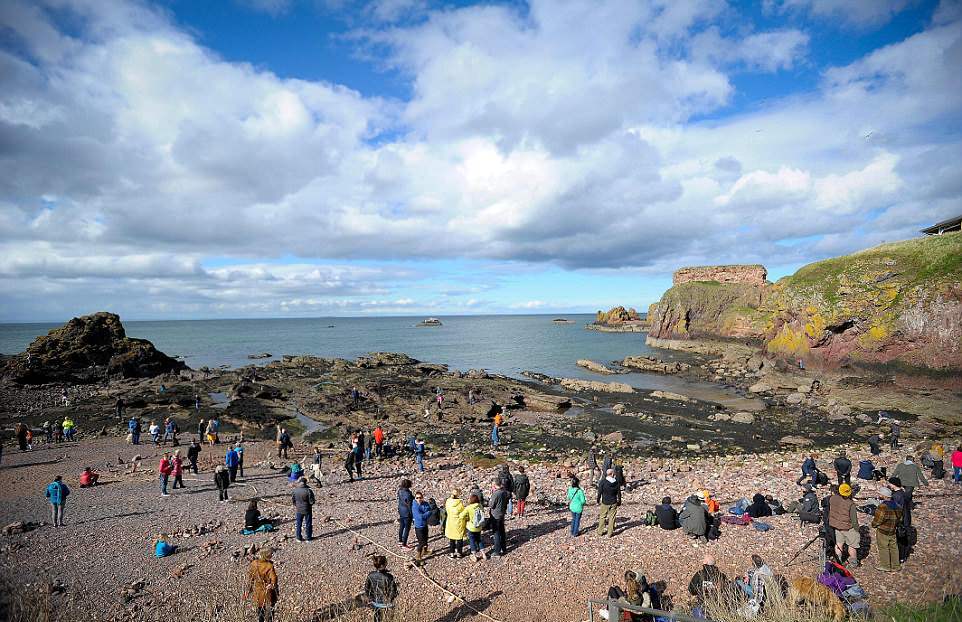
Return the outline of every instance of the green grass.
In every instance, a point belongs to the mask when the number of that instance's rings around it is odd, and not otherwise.
[[[898,604],[876,611],[872,619],[881,622],[957,622],[962,620],[962,601],[957,597],[951,597],[944,602],[938,603],[931,603],[923,606],[915,605]]]

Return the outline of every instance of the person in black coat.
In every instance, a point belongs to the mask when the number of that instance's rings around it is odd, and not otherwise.
[[[411,548],[408,544],[408,540],[410,533],[413,520],[412,506],[414,497],[411,491],[412,482],[408,479],[402,479],[398,492],[399,532],[399,545],[405,548]]]
[[[846,456],[845,452],[843,450],[835,460],[833,464],[837,474],[838,484],[846,483],[850,484],[851,477],[852,463]]]
[[[746,513],[752,518],[758,518],[772,516],[772,511],[765,499],[764,495],[757,493],[753,496],[751,505],[747,508]]]
[[[655,512],[660,528],[667,530],[673,530],[680,527],[677,510],[673,507],[671,497],[664,497],[660,505],[655,506]]]

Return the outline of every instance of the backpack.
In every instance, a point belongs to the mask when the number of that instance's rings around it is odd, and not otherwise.
[[[870,480],[874,479],[873,473],[875,469],[874,464],[869,460],[861,460],[859,463],[859,467],[857,475],[857,479]]]
[[[474,510],[474,513],[472,519],[472,524],[474,528],[479,529],[484,529],[486,525],[486,520],[482,511],[480,505]]]
[[[646,512],[646,513],[643,519],[643,526],[655,526],[659,524],[656,513],[650,510]]]
[[[816,485],[823,486],[828,485],[829,481],[828,475],[818,470],[816,477]]]
[[[426,520],[427,525],[432,526],[437,526],[441,524],[440,508],[438,506],[434,498],[429,498],[428,502],[430,510]]]

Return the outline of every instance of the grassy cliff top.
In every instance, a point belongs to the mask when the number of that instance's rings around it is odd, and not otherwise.
[[[857,286],[870,286],[881,283],[891,282],[903,287],[910,287],[962,281],[962,233],[954,232],[936,236],[925,237],[884,244],[848,255],[816,262],[802,267],[793,275],[780,279],[778,285],[800,292],[820,293],[827,302],[837,301],[839,284],[845,283]]]

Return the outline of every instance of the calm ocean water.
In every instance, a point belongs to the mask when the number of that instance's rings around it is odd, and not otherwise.
[[[508,316],[470,316],[442,317],[442,327],[415,327],[420,318],[404,317],[161,321],[123,322],[129,336],[148,339],[168,355],[179,355],[192,367],[229,365],[234,367],[271,360],[251,361],[247,355],[268,352],[277,358],[285,354],[310,354],[328,357],[353,358],[371,351],[403,352],[421,360],[446,364],[459,369],[481,368],[513,376],[526,369],[555,375],[574,372],[577,358],[590,358],[605,361],[649,351],[644,344],[644,334],[612,334],[585,330],[584,324],[594,319],[591,315],[563,316],[574,321],[569,324],[552,323],[553,315],[513,315]],[[2,324],[0,328],[0,353],[21,352],[35,338],[58,326],[54,324]]]
[[[268,352],[276,359],[285,354],[309,354],[327,357],[353,358],[371,351],[402,352],[423,361],[446,364],[456,369],[480,368],[514,377],[526,370],[557,376],[626,382],[636,387],[711,394],[717,399],[717,388],[668,376],[634,373],[608,378],[588,372],[576,366],[577,359],[585,358],[606,363],[632,355],[654,355],[664,359],[680,356],[672,352],[652,350],[645,345],[644,333],[608,333],[586,330],[584,325],[594,319],[592,314],[558,316],[540,315],[462,316],[441,316],[442,327],[415,327],[420,318],[404,317],[221,320],[159,321],[124,321],[128,336],[148,339],[166,354],[180,356],[193,368],[205,366],[264,364],[272,359],[251,361],[247,355]],[[0,324],[0,353],[22,352],[30,342],[60,324]],[[552,322],[553,317],[565,317],[573,323],[561,324]]]

